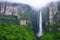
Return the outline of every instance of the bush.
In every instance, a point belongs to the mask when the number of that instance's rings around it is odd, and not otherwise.
[[[57,29],[60,28],[60,24],[49,24],[48,26],[47,24],[46,30],[47,28],[47,33],[40,39],[42,40],[60,40],[60,31]],[[49,28],[51,28],[51,32],[50,33]]]
[[[47,33],[43,36],[42,36],[41,40],[60,40],[60,32],[56,32],[54,33]]]
[[[43,36],[42,36],[41,40],[53,40],[54,36],[54,34],[47,33]]]
[[[50,28],[52,33],[53,32],[59,31],[58,28],[60,28],[60,24],[49,24],[49,26],[48,24],[46,28],[48,32],[50,31],[49,28]]]
[[[29,26],[24,26],[23,24],[23,26],[12,24],[0,23],[0,40],[36,40],[36,36],[34,34],[32,30],[32,26],[28,25]]]

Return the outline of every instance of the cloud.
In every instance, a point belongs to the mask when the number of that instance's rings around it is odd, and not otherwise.
[[[29,4],[31,6],[35,7],[35,8],[40,8],[46,5],[48,3],[52,1],[57,1],[57,0],[2,0],[2,1],[17,2],[19,3]],[[58,1],[60,1],[58,0]]]

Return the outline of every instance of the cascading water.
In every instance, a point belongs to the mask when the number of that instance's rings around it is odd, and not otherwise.
[[[42,14],[40,10],[39,14],[40,12],[39,17],[39,32],[37,34],[38,37],[41,37],[43,34],[42,23]]]

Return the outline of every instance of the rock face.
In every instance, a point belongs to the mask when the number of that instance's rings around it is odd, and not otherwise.
[[[18,15],[18,13],[26,13],[28,11],[29,5],[25,4],[17,3],[12,3],[4,2],[0,2],[0,14],[11,15]]]
[[[52,2],[48,4],[48,5],[46,6],[46,9],[43,8],[43,13],[45,15],[45,18],[44,19],[48,20],[46,21],[47,24],[57,24],[60,23],[60,19],[59,18],[60,16],[59,15],[60,15],[60,1],[59,2]],[[46,9],[47,9],[47,10]]]
[[[16,3],[4,2],[0,2],[0,15],[4,15],[11,16],[17,16],[17,20],[18,19],[20,20],[18,21],[23,25],[22,22],[19,21],[21,20],[28,20],[25,22],[30,21],[30,16],[29,15],[31,11],[31,7],[30,6],[26,4]],[[26,22],[25,26],[27,24]]]
[[[18,10],[17,5],[19,4],[10,3],[4,2],[0,2],[0,14],[7,15],[13,15],[11,14],[16,15],[18,11],[17,8]]]
[[[60,27],[59,29],[58,24],[60,24],[60,1],[58,2],[53,2],[49,3],[46,7],[42,9],[43,17],[43,25],[45,22],[46,27],[43,28],[47,29],[46,28],[48,29],[47,32],[49,30],[51,32],[56,30],[60,30]],[[51,28],[48,28],[49,26],[46,25],[50,25],[50,27]],[[57,26],[55,28],[55,26],[56,24]],[[52,25],[53,25],[53,26],[52,27]],[[55,25],[54,25],[54,24],[55,24]]]

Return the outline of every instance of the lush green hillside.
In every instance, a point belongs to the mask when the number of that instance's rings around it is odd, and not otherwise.
[[[32,30],[32,26],[27,25],[27,26],[22,25],[24,26],[22,26],[14,24],[12,24],[0,23],[0,40],[36,40],[36,36],[34,34]]]

